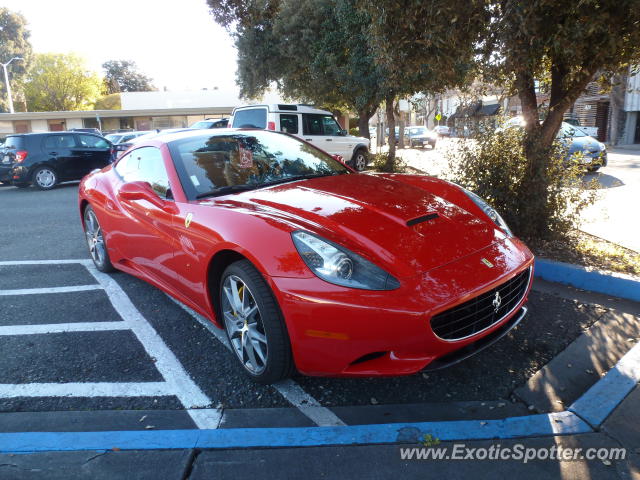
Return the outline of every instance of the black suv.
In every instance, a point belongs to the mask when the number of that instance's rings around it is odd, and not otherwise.
[[[111,142],[98,135],[80,132],[52,132],[9,135],[5,142],[0,159],[0,182],[13,184],[18,187],[26,187],[32,184],[43,190],[49,190],[61,181],[79,180],[94,169],[101,169],[114,160],[115,150]]]

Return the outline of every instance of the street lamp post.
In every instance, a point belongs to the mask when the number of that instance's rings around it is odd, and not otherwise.
[[[10,113],[14,113],[14,110],[11,89],[8,74],[7,67],[15,60],[24,60],[20,57],[14,57],[6,63],[1,64],[4,72],[4,76],[7,92],[9,109]]]

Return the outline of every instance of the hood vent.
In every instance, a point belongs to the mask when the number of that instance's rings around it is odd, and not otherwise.
[[[407,226],[413,226],[420,223],[438,218],[440,216],[436,213],[426,215],[422,216],[407,221]]]

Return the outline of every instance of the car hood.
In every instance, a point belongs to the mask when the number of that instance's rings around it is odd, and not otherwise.
[[[490,221],[479,217],[448,201],[420,187],[382,176],[366,174],[350,174],[305,180],[247,192],[227,197],[228,206],[284,221],[295,228],[313,231],[366,257],[400,276],[411,276],[451,262],[490,245],[502,235]]]

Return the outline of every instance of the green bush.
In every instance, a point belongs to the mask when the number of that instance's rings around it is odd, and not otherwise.
[[[394,173],[402,173],[406,172],[407,168],[407,164],[398,156],[396,156],[394,162],[393,167],[390,171],[386,168],[386,164],[388,157],[388,153],[384,152],[380,153],[370,153],[370,164],[374,170],[379,172]]]
[[[515,128],[509,128],[492,131],[477,132],[473,139],[460,141],[447,154],[449,165],[448,179],[474,192],[498,210],[515,234],[532,241],[544,239],[558,239],[565,238],[580,225],[580,212],[596,200],[598,184],[594,178],[588,182],[584,180],[585,167],[580,165],[578,155],[567,160],[567,150],[560,142],[556,142],[549,153],[549,159],[546,170],[547,196],[542,208],[534,213],[545,218],[548,230],[544,232],[531,232],[528,226],[527,210],[525,189],[528,172],[528,163],[523,150],[523,130]]]
[[[349,134],[355,136],[360,136],[359,129],[358,127],[353,127],[349,129]]]

